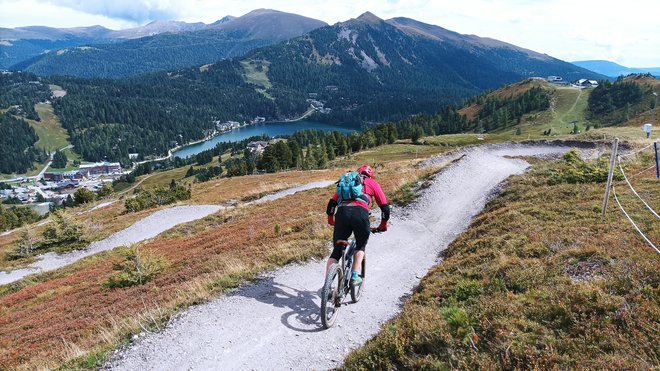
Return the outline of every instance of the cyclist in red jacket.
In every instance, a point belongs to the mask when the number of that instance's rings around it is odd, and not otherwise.
[[[333,238],[334,248],[326,267],[326,275],[331,266],[341,258],[343,246],[337,244],[337,240],[347,240],[353,232],[356,243],[356,250],[352,269],[351,284],[358,285],[363,281],[358,273],[364,257],[365,248],[371,232],[369,218],[369,207],[373,199],[381,210],[381,221],[379,226],[373,230],[379,232],[387,231],[387,222],[390,216],[390,208],[380,185],[374,179],[374,172],[371,166],[364,165],[356,170],[364,176],[361,199],[346,201],[338,204],[339,197],[337,191],[329,201],[327,207],[328,224],[334,226]]]

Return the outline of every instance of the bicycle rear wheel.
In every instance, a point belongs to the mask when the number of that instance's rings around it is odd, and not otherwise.
[[[325,283],[321,295],[321,319],[323,327],[327,329],[333,326],[338,316],[338,313],[341,306],[341,301],[340,292],[342,285],[343,270],[338,263],[331,266],[331,267],[326,277]]]
[[[363,258],[359,274],[362,279],[362,281],[359,285],[355,286],[351,285],[350,292],[351,298],[354,303],[357,303],[360,299],[363,293],[364,289],[365,282],[366,262],[366,254]]]

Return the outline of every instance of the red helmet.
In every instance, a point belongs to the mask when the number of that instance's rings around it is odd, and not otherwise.
[[[366,175],[368,177],[373,179],[374,177],[374,172],[371,166],[367,165],[363,165],[359,167],[357,171],[362,174]]]

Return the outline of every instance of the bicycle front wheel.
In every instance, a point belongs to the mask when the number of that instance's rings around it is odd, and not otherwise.
[[[366,254],[363,258],[359,274],[363,281],[357,286],[351,285],[350,292],[351,298],[354,303],[357,303],[360,299],[363,293],[364,289],[365,282],[366,264]]]
[[[331,267],[326,277],[324,286],[321,295],[321,320],[323,327],[327,329],[331,327],[335,324],[341,304],[341,297],[340,293],[342,282],[343,272],[338,263],[331,266]]]

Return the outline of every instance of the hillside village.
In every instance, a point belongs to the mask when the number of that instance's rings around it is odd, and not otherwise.
[[[100,162],[98,163],[82,163],[77,170],[69,171],[45,171],[40,179],[30,179],[23,177],[16,178],[15,187],[5,183],[0,192],[0,202],[7,204],[21,203],[29,205],[34,204],[45,206],[38,209],[41,213],[48,212],[47,206],[51,204],[59,205],[78,189],[84,188],[96,193],[104,184],[109,183],[130,172],[122,169],[120,163]]]

